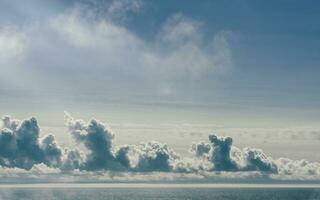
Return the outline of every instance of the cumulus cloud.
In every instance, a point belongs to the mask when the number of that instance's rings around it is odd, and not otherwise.
[[[68,127],[70,132],[78,142],[83,143],[89,152],[86,156],[86,159],[81,169],[91,170],[107,169],[121,171],[125,170],[140,171],[172,171],[174,167],[174,161],[180,157],[171,149],[167,145],[156,142],[141,143],[140,145],[129,145],[121,146],[116,151],[113,145],[114,135],[109,127],[102,123],[94,119],[91,120],[87,123],[81,120],[76,120],[66,113],[66,124]]]
[[[199,142],[201,143],[193,143],[190,150],[193,154],[194,152],[197,157],[201,157],[204,156],[204,157],[208,156],[208,154],[211,149],[211,145],[207,143],[203,142]]]
[[[56,143],[53,135],[49,135],[39,138],[40,130],[36,119],[32,118],[21,121],[11,119],[11,118],[7,116],[3,118],[3,128],[1,129],[0,136],[1,149],[0,152],[0,162],[2,166],[11,167],[17,167],[25,169],[31,169],[35,164],[42,163],[47,164],[45,165],[56,167],[60,165],[61,161],[62,150]]]
[[[265,172],[278,173],[278,168],[273,159],[265,154],[263,152],[261,149],[256,149],[248,148],[248,147],[243,150],[245,155],[247,166],[245,166],[245,170],[251,170],[261,171]]]
[[[208,138],[209,142],[192,143],[191,147],[194,157],[182,157],[167,145],[154,141],[142,142],[138,145],[126,145],[114,146],[115,135],[107,125],[95,119],[86,122],[72,117],[66,113],[65,122],[69,132],[77,143],[82,145],[86,149],[71,148],[61,148],[51,133],[40,138],[40,128],[35,117],[23,120],[17,120],[7,116],[2,118],[0,133],[0,175],[8,177],[9,172],[30,176],[44,174],[45,179],[50,174],[65,176],[75,176],[79,173],[85,177],[96,172],[101,173],[109,173],[126,174],[130,173],[139,174],[158,173],[180,174],[189,177],[201,177],[205,179],[219,179],[219,174],[224,174],[223,179],[228,177],[234,181],[234,177],[257,178],[266,177],[273,180],[302,179],[313,180],[320,176],[320,164],[316,162],[310,162],[303,160],[293,160],[286,158],[275,159],[267,155],[260,149],[246,147],[242,149],[233,146],[233,141],[231,137],[224,137],[211,134]]]
[[[213,164],[212,170],[219,171],[257,171],[278,174],[278,168],[273,159],[265,154],[263,152],[261,149],[258,149],[246,147],[242,150],[232,145],[233,141],[232,137],[220,137],[212,134],[208,136],[210,144],[203,142],[197,144],[193,144],[192,147],[193,152],[195,153],[197,157],[201,157],[205,156],[206,159]]]
[[[89,152],[86,156],[86,160],[83,167],[87,170],[111,169],[115,170],[121,167],[120,163],[116,161],[113,151],[112,147],[113,143],[114,135],[108,127],[102,123],[94,119],[90,120],[87,124],[81,120],[74,120],[71,116],[67,114],[66,117],[66,123],[69,129],[77,142],[83,143]]]
[[[175,162],[181,157],[165,144],[163,144],[153,141],[146,143],[141,143],[140,145],[136,146],[130,146],[132,147],[131,151],[133,152],[132,156],[132,160],[136,160],[136,163],[133,162],[133,169],[136,171],[172,171],[175,167]]]
[[[294,176],[301,175],[305,175],[318,176],[320,173],[320,163],[318,162],[309,162],[305,160],[293,160],[286,158],[278,158],[280,159],[276,159],[275,162],[279,168],[279,173],[286,175],[290,175]]]
[[[237,165],[233,159],[231,159],[231,154],[232,138],[230,137],[218,137],[215,135],[209,135],[209,139],[212,144],[213,147],[209,159],[214,165],[215,169],[221,171],[234,171],[237,169]]]
[[[70,149],[72,150],[66,149],[64,153],[64,161],[61,167],[63,170],[64,171],[72,171],[76,169],[80,169],[81,168],[85,158],[84,154],[78,149]]]

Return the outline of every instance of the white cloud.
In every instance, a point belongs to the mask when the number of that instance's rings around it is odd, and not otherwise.
[[[241,150],[233,145],[232,137],[221,137],[214,135],[209,135],[209,143],[202,142],[192,145],[193,152],[197,155],[190,157],[181,156],[166,144],[154,141],[142,142],[138,145],[122,145],[118,146],[114,144],[114,134],[107,125],[96,120],[91,120],[87,123],[82,120],[77,120],[66,114],[66,121],[69,131],[78,143],[84,144],[85,149],[81,152],[78,148],[69,149],[60,147],[52,134],[39,139],[40,129],[35,118],[23,120],[15,120],[5,116],[2,120],[0,133],[0,176],[3,182],[15,182],[19,179],[27,181],[65,181],[70,182],[83,181],[87,182],[134,181],[164,181],[169,177],[175,181],[205,182],[212,181],[246,181],[250,180],[261,181],[277,181],[281,180],[296,181],[320,181],[320,162],[309,162],[305,160],[294,160],[286,158],[275,159],[267,155],[260,149],[246,147]]]
[[[200,30],[201,30],[201,26],[202,24],[198,21],[190,19],[181,14],[176,14],[169,18],[163,26],[162,29],[158,35],[158,39],[162,42],[167,44],[165,45],[177,46],[184,45],[182,44],[193,42],[199,42],[201,41],[201,37],[203,36]]]
[[[117,18],[123,20],[125,19],[127,13],[129,12],[133,12],[135,13],[140,11],[143,5],[143,2],[140,0],[113,0],[110,5],[106,8],[108,14],[110,17]]]
[[[121,84],[129,85],[133,91],[138,90],[147,86],[162,94],[164,86],[171,94],[172,90],[169,82],[198,80],[211,74],[216,74],[228,68],[232,62],[232,58],[227,42],[228,35],[222,32],[209,37],[209,42],[202,36],[201,23],[187,18],[182,15],[175,15],[168,19],[164,26],[159,28],[156,39],[152,41],[145,41],[128,29],[125,25],[117,23],[112,18],[96,16],[93,9],[85,6],[77,6],[56,16],[19,27],[16,32],[7,32],[0,33],[0,55],[0,63],[6,58],[9,68],[5,69],[7,76],[20,76],[10,80],[13,89],[18,87],[13,84],[19,84],[23,86],[25,91],[40,90],[67,88],[81,88],[85,91],[94,88],[104,89],[110,87],[112,91],[116,90],[109,85],[114,84],[121,86]],[[113,10],[122,9],[125,11],[139,9],[139,3],[129,3],[125,1],[117,2],[106,8]],[[23,57],[17,63],[17,59],[22,53]],[[25,77],[22,84],[21,75]],[[69,91],[68,95],[74,91]],[[88,81],[92,79],[96,81]]]
[[[0,61],[2,64],[11,61],[9,60],[14,60],[18,59],[22,56],[25,49],[25,35],[22,33],[18,33],[20,32],[13,27],[8,26],[10,27],[5,27],[1,29],[0,30]]]

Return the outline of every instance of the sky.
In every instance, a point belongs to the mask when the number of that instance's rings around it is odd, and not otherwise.
[[[265,126],[316,125],[319,118],[318,76],[319,72],[319,25],[316,1],[301,2],[284,0],[277,2],[253,1],[234,1],[230,3],[223,1],[182,2],[176,1],[125,1],[113,4],[109,1],[33,1],[26,3],[15,1],[3,1],[1,7],[1,52],[2,96],[1,104],[5,112],[21,112],[20,116],[39,115],[45,109],[47,113],[67,110],[71,112],[85,112],[89,110],[122,122],[144,121],[148,119],[153,122],[217,123],[232,126]]]
[[[76,117],[87,121],[94,117],[110,125],[116,134],[115,144],[137,144],[142,141],[155,140],[175,146],[175,150],[183,155],[189,155],[188,147],[192,142],[206,140],[209,133],[232,136],[239,147],[251,146],[261,148],[273,157],[287,157],[291,159],[305,159],[317,162],[320,157],[313,152],[319,149],[320,128],[318,122],[320,118],[320,78],[320,59],[319,55],[320,45],[319,2],[314,0],[303,1],[289,0],[272,1],[252,0],[235,0],[231,1],[215,0],[189,1],[167,0],[117,0],[73,0],[69,1],[57,0],[32,0],[27,2],[4,0],[0,2],[0,114],[22,119],[32,116],[36,117],[41,127],[41,136],[52,132],[62,146],[77,146],[64,124],[63,116],[65,111]]]

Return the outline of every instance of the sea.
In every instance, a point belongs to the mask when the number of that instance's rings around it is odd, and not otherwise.
[[[17,185],[12,184],[8,185],[0,185],[0,199],[11,200],[23,199],[24,200],[110,200],[320,200],[320,187],[317,185],[272,185],[226,184],[20,184]]]

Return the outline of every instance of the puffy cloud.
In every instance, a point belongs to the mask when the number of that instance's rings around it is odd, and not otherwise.
[[[316,162],[310,162],[303,160],[293,160],[286,158],[274,159],[267,155],[260,149],[246,147],[242,149],[233,146],[233,141],[231,137],[222,137],[214,135],[208,135],[209,142],[192,143],[191,150],[196,156],[190,158],[182,157],[167,145],[154,141],[147,142],[136,145],[128,145],[114,146],[115,135],[107,125],[94,119],[87,122],[75,119],[66,113],[66,125],[77,143],[83,144],[86,150],[82,152],[78,149],[60,148],[53,135],[46,135],[40,139],[40,128],[35,117],[23,120],[16,120],[7,116],[2,118],[0,134],[0,175],[7,176],[6,172],[13,171],[19,174],[27,174],[27,178],[33,174],[63,174],[77,177],[77,172],[85,176],[95,172],[124,174],[132,173],[140,176],[146,172],[151,173],[159,172],[168,173],[185,174],[189,177],[201,177],[205,179],[212,179],[221,180],[225,178],[233,180],[237,177],[258,178],[266,177],[273,180],[304,179],[320,179],[320,164]],[[219,179],[219,174],[223,174]],[[45,175],[44,178],[49,178]]]
[[[63,151],[62,150],[58,144],[57,144],[53,135],[48,135],[41,139],[40,143],[40,147],[42,150],[43,157],[44,163],[48,164],[49,166],[58,167],[60,166],[62,161],[61,159]]]
[[[210,144],[203,142],[196,144],[192,144],[192,151],[197,155],[195,156],[200,157],[206,161],[212,162],[213,166],[210,170],[217,171],[257,171],[271,173],[278,173],[278,167],[275,162],[272,158],[264,154],[262,150],[253,148],[246,147],[242,150],[232,145],[233,141],[231,137],[221,137],[214,135],[209,135],[209,141],[212,143]]]
[[[88,124],[81,120],[76,120],[66,113],[66,123],[71,133],[77,141],[83,143],[89,152],[86,156],[86,160],[83,164],[83,169],[88,170],[99,170],[103,169],[120,170],[145,171],[172,171],[174,167],[173,162],[180,157],[171,149],[167,145],[156,142],[141,143],[140,145],[126,145],[121,147],[116,150],[113,146],[114,135],[110,129],[104,124],[94,119],[90,120]]]
[[[232,143],[232,138],[230,137],[218,137],[215,135],[209,135],[209,139],[213,146],[210,157],[210,161],[215,164],[214,165],[215,170],[222,171],[233,171],[237,170],[237,166],[234,160],[230,158],[230,154]]]
[[[78,142],[83,143],[89,152],[86,156],[86,160],[84,164],[84,169],[88,170],[111,169],[116,169],[120,167],[118,162],[116,161],[112,151],[112,146],[114,135],[110,129],[104,124],[94,119],[90,120],[88,124],[85,123],[81,120],[74,120],[70,115],[66,114],[66,124],[74,137]]]
[[[129,154],[132,153],[132,148],[130,146],[126,145],[122,146],[116,151],[115,158],[120,164],[126,168],[130,168],[131,166],[131,162],[133,162],[132,159]]]
[[[208,154],[211,149],[211,148],[210,144],[203,142],[199,142],[201,143],[193,143],[190,150],[191,152],[195,153],[195,154],[197,157],[208,156]]]
[[[279,173],[285,175],[291,175],[293,176],[302,175],[319,176],[320,174],[320,163],[318,162],[309,162],[305,160],[293,160],[286,158],[278,158],[280,159],[276,159],[275,162],[277,165],[279,169]]]
[[[14,119],[13,119],[9,116],[4,116],[2,119],[2,124],[3,128],[7,128],[12,130],[16,130],[16,129],[18,126],[20,122],[20,120]]]
[[[3,155],[5,157],[10,157],[14,156],[15,152],[17,148],[17,144],[16,141],[15,136],[11,130],[7,129],[3,129],[1,132],[0,139],[0,147],[1,145],[0,154]]]
[[[139,171],[172,171],[175,167],[175,162],[179,159],[179,155],[174,152],[174,151],[165,144],[163,144],[153,141],[150,142],[146,143],[142,143],[139,145],[134,147],[133,151],[137,154],[132,157],[137,156],[137,162],[134,167],[133,165],[134,170]]]
[[[0,132],[0,142],[1,146],[0,151],[0,160],[2,166],[11,167],[17,167],[25,169],[31,169],[34,165],[39,163],[43,163],[49,166],[58,167],[61,163],[62,150],[56,143],[53,135],[48,135],[40,139],[39,137],[40,129],[36,119],[32,118],[21,121],[16,120],[12,120],[9,116],[5,116],[2,121],[3,127]]]
[[[245,170],[252,170],[268,172],[276,173],[278,172],[278,168],[273,159],[264,154],[262,150],[260,149],[256,149],[248,148],[249,147],[243,149],[245,156],[244,156],[246,159],[247,165],[245,168]]]
[[[85,158],[85,157],[81,151],[77,149],[70,149],[72,150],[66,149],[64,153],[65,158],[63,159],[64,161],[62,164],[61,169],[63,169],[63,171],[74,171],[72,170],[83,168],[82,166],[84,162]]]

